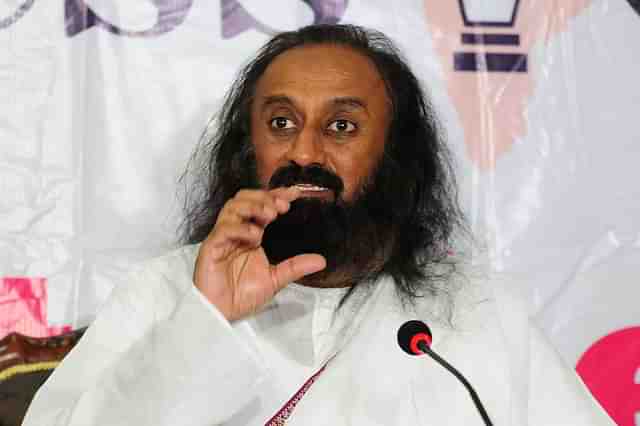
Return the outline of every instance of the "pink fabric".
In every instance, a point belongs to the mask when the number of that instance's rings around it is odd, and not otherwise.
[[[71,326],[49,326],[47,320],[47,282],[45,278],[9,277],[0,278],[0,339],[13,331],[33,337],[46,337],[71,331]]]

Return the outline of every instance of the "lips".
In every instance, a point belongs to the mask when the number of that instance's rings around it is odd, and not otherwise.
[[[311,165],[303,167],[295,163],[290,163],[276,170],[269,181],[268,187],[272,189],[280,187],[293,187],[298,189],[301,193],[301,197],[306,198],[316,198],[328,200],[335,200],[339,198],[344,188],[342,180],[333,172],[319,165]]]
[[[315,192],[326,191],[330,190],[328,188],[311,184],[297,184],[292,186],[303,191],[310,191]]]
[[[335,197],[333,190],[321,186],[310,184],[305,184],[299,183],[291,186],[299,189],[302,193],[302,197],[313,198],[318,198],[328,200],[333,200]]]

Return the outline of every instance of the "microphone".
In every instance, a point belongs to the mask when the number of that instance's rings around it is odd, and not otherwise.
[[[487,426],[493,426],[487,412],[481,402],[479,397],[471,385],[461,373],[445,360],[434,352],[431,348],[432,338],[432,334],[430,329],[424,322],[417,320],[412,320],[404,323],[399,329],[397,335],[397,340],[400,347],[407,353],[411,355],[421,355],[426,354],[454,375],[465,387],[469,393],[480,415]]]

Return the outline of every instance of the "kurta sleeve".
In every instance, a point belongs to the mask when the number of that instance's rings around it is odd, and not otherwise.
[[[231,325],[200,293],[191,282],[191,275],[177,274],[169,268],[159,271],[147,268],[133,273],[128,283],[115,289],[101,312],[77,345],[38,392],[29,409],[23,426],[40,426],[195,425],[199,426],[221,424],[253,399],[267,375],[264,365],[251,343],[250,332],[243,323]],[[176,283],[176,279],[185,280],[188,275],[188,282]]]
[[[530,382],[528,411],[529,415],[529,426],[563,426],[570,425],[593,426],[616,426],[593,397],[574,370],[565,365],[563,361],[538,328],[532,325],[529,332],[530,340]]]

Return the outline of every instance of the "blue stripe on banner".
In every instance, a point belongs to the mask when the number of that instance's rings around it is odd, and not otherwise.
[[[466,33],[461,34],[461,42],[464,44],[473,44],[496,45],[511,45],[520,46],[520,38],[518,34],[484,34]]]
[[[463,52],[456,52],[454,55],[454,71],[477,71],[500,72],[527,72],[527,57],[525,54],[509,53],[485,53]]]

